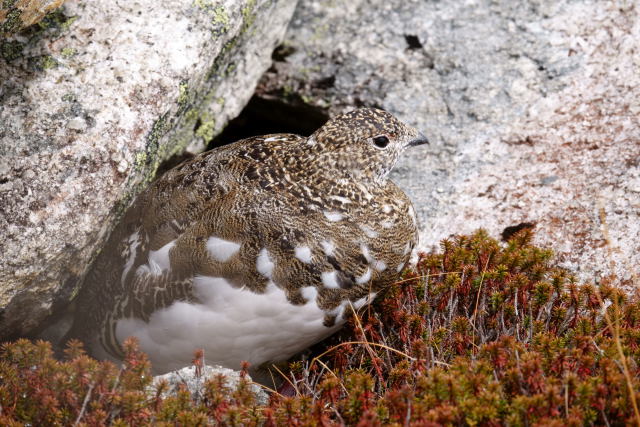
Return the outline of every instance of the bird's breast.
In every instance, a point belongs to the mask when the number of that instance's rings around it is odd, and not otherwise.
[[[205,349],[205,359],[233,369],[239,369],[241,361],[247,361],[255,367],[267,362],[284,360],[336,331],[344,322],[344,305],[335,311],[338,316],[336,323],[330,327],[323,325],[326,314],[317,304],[317,290],[313,287],[304,287],[301,291],[307,301],[303,304],[291,304],[283,290],[270,281],[264,293],[256,293],[245,287],[235,287],[223,277],[199,276],[193,278],[193,289],[198,302],[178,301],[167,307],[153,312],[147,322],[134,318],[120,319],[116,325],[116,337],[120,342],[129,336],[137,336],[141,347],[150,357],[154,370],[164,372],[190,364],[195,349]]]

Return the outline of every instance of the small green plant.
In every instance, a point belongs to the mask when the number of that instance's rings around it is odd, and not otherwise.
[[[0,360],[0,426],[27,423],[34,425],[207,425],[415,425],[560,426],[597,425],[620,426],[638,423],[636,404],[640,382],[640,298],[619,291],[614,283],[580,284],[564,270],[554,267],[551,251],[531,245],[531,231],[524,230],[502,244],[481,231],[443,241],[439,253],[421,254],[417,265],[373,304],[352,316],[342,332],[313,348],[313,357],[292,362],[286,380],[295,395],[286,397],[274,391],[267,405],[258,405],[245,379],[236,390],[229,389],[222,377],[209,379],[197,399],[184,388],[163,398],[163,384],[150,394],[150,365],[132,339],[126,343],[127,356],[122,368],[87,357],[78,342],[71,343],[62,362],[54,359],[48,343],[21,340],[3,345]]]

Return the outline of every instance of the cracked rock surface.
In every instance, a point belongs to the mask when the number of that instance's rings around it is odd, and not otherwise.
[[[248,101],[260,76],[271,63],[271,51],[280,42],[295,7],[295,0],[214,1],[142,0],[123,2],[108,0],[68,0],[60,11],[37,26],[0,41],[0,339],[27,334],[58,306],[64,306],[75,293],[80,279],[121,213],[141,188],[152,179],[161,161],[183,151],[199,151]]]
[[[427,249],[449,235],[468,233],[481,226],[497,237],[512,227],[535,225],[537,244],[553,247],[560,262],[588,282],[614,276],[617,284],[628,288],[638,281],[640,258],[640,67],[640,10],[633,2],[576,0],[475,0],[429,1],[342,0],[324,1],[301,0],[275,63],[259,84],[259,95],[293,104],[310,104],[336,114],[361,105],[382,107],[422,130],[433,141],[430,147],[412,150],[395,170],[393,179],[410,194],[421,221],[421,245]]]

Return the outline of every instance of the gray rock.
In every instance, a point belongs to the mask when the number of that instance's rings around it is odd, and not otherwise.
[[[270,54],[281,39],[295,7],[295,0],[273,0],[219,1],[140,0],[133,2],[114,2],[110,0],[84,0],[69,2],[51,25],[17,34],[11,39],[1,40],[0,79],[0,339],[26,334],[41,323],[51,311],[65,305],[77,291],[77,285],[120,214],[137,193],[151,181],[161,161],[185,150],[200,151],[225,125],[229,119],[236,116],[253,93],[257,80],[271,63]]]
[[[183,384],[191,394],[193,399],[200,400],[204,395],[204,385],[207,380],[213,379],[220,375],[225,376],[225,388],[231,392],[237,389],[241,379],[240,372],[219,366],[213,366],[205,365],[202,370],[201,375],[196,375],[196,371],[194,366],[183,368],[163,375],[155,376],[152,384],[148,391],[148,395],[155,396],[159,385],[162,381],[166,382],[168,387],[161,395],[162,399],[174,394]],[[268,403],[269,397],[265,390],[255,383],[251,383],[250,387],[255,397],[255,401],[257,405],[264,405]],[[247,380],[251,382],[251,378],[247,375]]]
[[[433,141],[430,147],[417,149],[398,166],[393,177],[413,198],[422,224],[421,239],[423,248],[429,248],[451,234],[468,233],[481,226],[497,237],[508,227],[527,222],[536,223],[536,243],[554,248],[561,263],[588,281],[614,274],[622,286],[630,285],[640,272],[640,198],[637,192],[640,173],[640,75],[637,71],[640,58],[636,45],[640,37],[640,10],[630,2],[574,0],[474,0],[430,1],[344,0],[322,1],[302,0],[297,8],[277,62],[259,83],[259,95],[292,103],[308,103],[334,114],[362,105],[383,107],[422,130]]]
[[[68,129],[71,129],[79,131],[83,131],[86,129],[87,125],[86,121],[81,117],[75,117],[68,121],[67,126]]]

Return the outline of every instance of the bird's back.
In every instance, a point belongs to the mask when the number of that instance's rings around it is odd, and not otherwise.
[[[320,173],[295,172],[295,147],[304,143],[304,138],[288,134],[251,138],[197,156],[163,175],[138,197],[114,232],[86,278],[77,302],[77,314],[71,335],[81,338],[95,357],[115,359],[122,357],[121,343],[127,336],[136,335],[158,373],[188,365],[196,348],[204,348],[207,361],[236,369],[244,359],[254,365],[285,359],[336,331],[344,322],[349,305],[357,309],[372,300],[375,294],[396,278],[407,261],[417,239],[415,217],[410,201],[393,183],[367,188]]]

